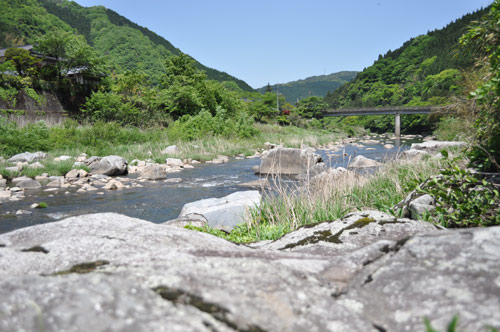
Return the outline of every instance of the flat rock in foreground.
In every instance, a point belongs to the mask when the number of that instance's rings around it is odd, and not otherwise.
[[[392,227],[403,228],[404,224],[383,224],[387,215],[369,211],[369,216],[351,215],[343,221],[334,221],[343,229],[366,217],[366,237],[380,227],[370,242],[354,241],[358,234],[348,234],[350,241],[340,236],[347,249],[331,249],[315,252],[313,243],[303,246],[312,250],[299,251],[293,248],[282,250],[272,248],[272,243],[256,245],[259,249],[234,244],[210,235],[149,222],[112,213],[73,217],[57,222],[20,229],[0,236],[0,330],[55,331],[357,331],[424,331],[423,317],[428,317],[436,329],[443,331],[455,313],[460,315],[458,330],[477,331],[488,325],[499,328],[500,322],[497,310],[500,305],[500,250],[500,227],[459,231],[434,231],[408,237]],[[276,243],[284,244],[292,238],[303,239],[307,234],[292,233]],[[306,229],[313,233],[324,231],[325,223]],[[326,245],[320,240],[315,245]]]

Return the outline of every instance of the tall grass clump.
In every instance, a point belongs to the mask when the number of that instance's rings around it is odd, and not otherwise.
[[[310,179],[303,185],[292,188],[282,183],[279,179],[274,179],[274,191],[266,195],[259,209],[253,211],[253,219],[246,224],[241,225],[231,232],[230,236],[222,236],[236,242],[249,242],[265,240],[274,240],[302,226],[339,219],[349,212],[373,209],[393,214],[393,207],[402,200],[424,180],[437,173],[441,162],[432,160],[411,161],[401,160],[387,163],[384,168],[372,175],[362,176],[352,172],[341,172],[336,175]]]

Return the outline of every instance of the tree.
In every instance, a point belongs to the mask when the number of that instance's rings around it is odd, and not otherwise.
[[[296,108],[298,114],[305,118],[321,118],[323,111],[327,109],[328,105],[324,101],[322,97],[315,96],[311,96],[301,100],[297,103]]]
[[[476,131],[477,146],[471,150],[471,160],[475,166],[488,170],[500,169],[500,0],[495,0],[490,11],[482,20],[471,27],[466,34],[464,34],[460,40],[461,45],[467,50],[475,54],[479,65],[484,64],[488,67],[489,74],[475,91],[470,96],[475,99],[479,107],[479,111],[477,114]]]
[[[6,61],[12,61],[15,67],[18,74],[22,77],[31,76],[35,76],[38,71],[37,65],[39,64],[40,60],[35,57],[31,55],[30,51],[22,48],[8,48],[5,53],[5,57]]]
[[[100,77],[106,70],[106,64],[103,57],[99,57],[95,51],[87,44],[83,36],[74,34],[69,32],[50,32],[36,40],[36,49],[42,54],[46,56],[55,57],[54,71],[46,70],[51,68],[47,66],[44,67],[46,76],[50,79],[62,80],[70,71],[77,69],[82,74],[94,77]]]

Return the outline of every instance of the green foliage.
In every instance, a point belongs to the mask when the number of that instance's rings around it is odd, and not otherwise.
[[[323,115],[323,111],[327,109],[328,105],[323,101],[323,98],[315,96],[311,96],[303,99],[298,102],[296,106],[296,112],[300,115],[305,118],[321,118]]]
[[[455,332],[456,330],[457,325],[458,321],[458,315],[455,315],[450,322],[447,328],[447,332]],[[426,332],[440,332],[433,328],[428,318],[425,318],[424,321],[426,328]]]
[[[4,101],[9,105],[12,107],[16,106],[17,99],[16,98],[18,94],[18,90],[16,88],[12,87],[4,87],[0,86],[0,100]]]
[[[42,208],[47,208],[48,206],[49,205],[45,202],[40,202],[39,204],[38,202],[37,208],[44,209]]]
[[[278,115],[276,94],[268,91],[262,95],[260,94],[254,94],[252,95],[248,105],[248,110],[251,115],[258,121],[263,121],[264,118],[271,119],[275,116]],[[280,102],[283,106],[284,101],[284,97],[280,96]]]
[[[192,140],[207,136],[237,137],[242,138],[248,138],[258,133],[254,127],[252,118],[243,113],[231,118],[225,110],[219,107],[214,117],[209,111],[204,110],[195,116],[185,115],[171,125],[168,129],[168,135],[170,140]]]
[[[105,72],[105,67],[104,58],[99,56],[87,43],[84,37],[80,35],[76,35],[70,32],[48,32],[36,40],[36,49],[44,55],[54,57],[58,60],[54,63],[55,71],[47,72],[56,75],[48,78],[54,80],[61,79],[65,76],[72,70],[78,69],[81,74],[97,78]]]
[[[38,68],[36,66],[40,61],[38,58],[31,56],[30,51],[20,48],[8,48],[5,53],[5,61],[12,61],[13,64],[19,76],[23,77],[28,76],[33,76],[37,75]]]
[[[477,114],[476,131],[477,145],[472,148],[470,156],[473,165],[484,170],[500,169],[500,36],[500,0],[495,0],[492,5],[490,11],[480,22],[476,22],[460,40],[463,47],[470,53],[475,54],[479,65],[486,65],[490,73],[485,78],[481,85],[471,95],[477,102],[480,108]]]
[[[431,212],[433,219],[444,227],[453,228],[481,226],[491,226],[500,224],[500,194],[493,184],[480,179],[469,171],[460,168],[456,165],[450,165],[450,167],[442,171],[440,175],[432,178],[422,186],[421,191],[429,194],[435,198],[436,202],[436,209]]]
[[[22,128],[18,128],[15,123],[9,122],[4,118],[0,116],[0,155],[4,155],[8,156],[27,151],[47,151],[50,145],[48,141],[49,131],[47,127],[42,121],[34,124],[29,124]]]

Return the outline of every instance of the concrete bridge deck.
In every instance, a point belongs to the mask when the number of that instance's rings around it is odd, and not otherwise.
[[[368,108],[346,109],[341,109],[337,110],[331,109],[326,109],[322,116],[350,116],[373,115],[384,115],[391,114],[395,115],[395,134],[398,140],[400,137],[401,126],[400,117],[401,114],[428,114],[442,109],[442,107],[434,106],[426,106],[422,107],[386,107]]]
[[[325,110],[324,116],[345,116],[368,115],[403,114],[427,114],[436,111],[440,109],[440,107],[432,106],[426,106],[424,107],[387,107],[367,108],[345,109],[333,110],[335,109],[329,109]]]

